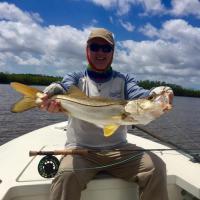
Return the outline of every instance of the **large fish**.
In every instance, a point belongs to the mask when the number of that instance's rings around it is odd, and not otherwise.
[[[52,96],[51,99],[60,101],[61,106],[64,111],[69,115],[74,117],[91,123],[99,127],[103,128],[104,136],[109,136],[113,134],[121,124],[122,125],[147,124],[162,115],[167,110],[169,110],[173,107],[169,103],[168,97],[165,92],[160,95],[156,95],[147,99],[143,98],[144,99],[130,100],[129,101],[123,100],[118,100],[108,99],[100,97],[89,97],[84,94],[80,89],[75,86],[73,86],[68,90],[67,94],[59,95]],[[11,110],[13,112],[22,112],[41,105],[42,101],[41,98],[45,95],[42,91],[17,82],[10,83],[12,88],[24,95],[23,98],[14,104]]]

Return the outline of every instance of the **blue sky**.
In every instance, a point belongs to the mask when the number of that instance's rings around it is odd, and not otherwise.
[[[91,29],[97,27],[103,27],[108,29],[114,33],[116,42],[116,47],[113,65],[113,68],[122,72],[133,72],[138,80],[157,80],[180,85],[187,88],[200,89],[200,1],[197,0],[98,0],[11,0],[9,1],[0,1],[0,71],[12,73],[29,73],[55,75],[62,76],[68,72],[72,71],[83,70],[87,63],[85,56],[85,46],[88,35]]]

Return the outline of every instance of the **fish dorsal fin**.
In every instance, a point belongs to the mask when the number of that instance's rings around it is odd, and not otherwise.
[[[71,97],[76,97],[79,98],[77,97],[81,98],[80,97],[84,98],[88,98],[84,92],[83,92],[77,87],[73,85],[73,86],[70,87],[67,92],[67,95]]]
[[[104,132],[104,136],[107,137],[111,136],[114,132],[118,129],[119,125],[111,124],[112,125],[108,125],[104,126],[103,130]]]
[[[41,91],[35,88],[30,87],[26,85],[16,82],[13,82],[10,84],[13,89],[14,89],[25,96],[26,96],[30,97],[35,98],[37,93],[41,93]]]

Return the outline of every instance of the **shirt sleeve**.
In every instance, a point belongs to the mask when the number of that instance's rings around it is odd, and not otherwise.
[[[128,100],[141,98],[149,96],[150,90],[147,90],[139,86],[132,73],[130,74],[126,74],[125,77],[125,99],[127,99]]]
[[[78,86],[79,81],[82,76],[84,75],[83,72],[75,72],[67,74],[59,84],[67,91],[70,87],[71,86],[73,85]]]

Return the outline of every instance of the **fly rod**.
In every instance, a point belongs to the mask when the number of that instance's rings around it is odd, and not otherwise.
[[[123,163],[142,155],[144,153],[142,152],[155,151],[160,151],[158,152],[167,151],[172,151],[181,150],[178,148],[171,148],[145,149],[139,149],[141,148],[135,149],[128,148],[120,149],[98,150],[94,149],[93,149],[74,148],[70,149],[55,150],[49,151],[29,151],[29,156],[44,156],[39,162],[38,167],[38,171],[41,176],[45,178],[51,178],[55,176],[58,171],[59,166],[60,162],[56,156],[57,155],[61,155],[65,156],[70,155],[77,155],[86,156],[90,153],[104,153],[113,151],[124,152],[131,152],[129,153],[138,152],[134,154],[129,158],[119,162],[110,164],[108,165],[94,167],[90,168],[76,169],[77,170],[89,170],[98,168],[99,169],[103,169],[107,167],[114,166],[119,164],[123,164]],[[191,150],[195,150],[199,151],[200,149],[189,149]]]
[[[118,149],[102,150],[84,149],[65,149],[61,150],[45,151],[31,151],[29,152],[29,156],[46,155],[80,155],[84,156],[88,154],[89,153],[104,153],[114,151],[131,152],[139,152],[156,151],[175,151],[180,149],[174,148],[156,148],[154,149]],[[193,150],[200,151],[200,149],[190,149],[188,150]]]
[[[61,150],[45,151],[29,151],[29,156],[32,157],[30,156],[45,155],[83,155],[83,156],[88,154],[89,150],[87,149],[63,149],[65,150]]]

